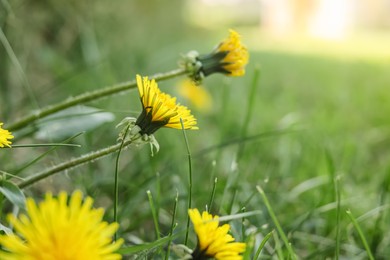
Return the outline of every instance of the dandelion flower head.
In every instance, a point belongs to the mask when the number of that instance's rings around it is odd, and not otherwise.
[[[198,243],[197,247],[192,254],[193,259],[205,259],[212,258],[219,259],[240,260],[244,258],[240,254],[244,252],[246,248],[246,243],[234,242],[235,239],[228,233],[230,229],[230,225],[226,224],[219,226],[219,216],[213,216],[206,211],[204,211],[201,215],[198,209],[189,209],[189,215],[194,227],[195,232],[198,238]]]
[[[198,129],[196,120],[188,108],[177,103],[176,98],[160,91],[157,84],[154,80],[150,80],[146,77],[141,78],[141,76],[137,74],[137,83],[143,109],[135,124],[141,128],[140,133],[150,135],[160,128],[165,127],[177,129],[183,129],[180,120],[181,118],[185,129]]]
[[[230,34],[228,38],[224,41],[220,43],[216,50],[216,53],[227,53],[224,57],[220,62],[221,65],[224,71],[231,76],[241,76],[245,74],[245,67],[249,59],[249,55],[246,47],[241,43],[240,38],[241,37],[235,30],[230,30]]]
[[[3,249],[0,253],[0,259],[5,260],[112,260],[121,259],[121,256],[114,252],[119,248],[123,241],[119,240],[115,243],[112,242],[112,238],[119,225],[116,223],[109,224],[102,220],[104,212],[103,208],[97,209],[92,208],[93,198],[87,197],[83,203],[81,191],[76,191],[69,198],[69,204],[67,193],[61,192],[56,199],[50,193],[46,194],[45,200],[38,205],[29,197],[26,202],[27,215],[20,215],[18,219],[12,215],[9,216],[10,223],[14,226],[16,233],[7,235],[0,235],[0,244]]]
[[[10,146],[12,142],[10,140],[14,138],[14,136],[7,130],[2,128],[3,123],[0,122],[0,147],[2,148],[6,146],[8,147],[12,147]]]

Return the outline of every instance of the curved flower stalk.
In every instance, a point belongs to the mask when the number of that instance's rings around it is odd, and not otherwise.
[[[191,51],[185,56],[184,65],[183,65],[191,78],[196,82],[201,82],[202,79],[207,76],[214,73],[222,73],[231,76],[243,76],[245,73],[245,67],[249,60],[249,54],[247,48],[241,43],[239,34],[235,30],[230,30],[229,37],[223,41],[209,54],[201,55],[196,51]]]
[[[112,238],[119,225],[115,223],[108,224],[102,220],[104,212],[102,208],[96,209],[92,209],[93,199],[88,196],[83,202],[81,191],[75,191],[69,198],[69,204],[67,193],[61,192],[56,199],[50,193],[46,194],[45,200],[37,205],[32,198],[28,198],[26,203],[27,211],[27,215],[22,215],[17,218],[12,215],[8,216],[9,221],[14,227],[17,234],[0,235],[0,244],[4,250],[0,252],[0,259],[7,260],[64,260],[68,259],[77,260],[111,260],[122,259],[121,255],[114,252],[122,245],[123,241],[119,239],[116,243],[112,243]]]
[[[152,134],[162,127],[182,129],[180,119],[183,121],[184,129],[198,129],[196,119],[187,108],[176,103],[176,99],[160,91],[155,80],[149,80],[145,76],[142,80],[141,76],[137,75],[137,83],[143,109],[138,119],[129,117],[125,118],[118,126],[124,126],[119,137],[123,141],[123,145],[120,143],[95,151],[56,165],[52,167],[30,176],[18,184],[19,188],[24,188],[38,181],[62,171],[96,160],[127,147],[131,145],[139,145],[149,143],[158,151],[159,147],[158,143]]]
[[[158,152],[158,144],[153,135],[156,131],[162,127],[165,127],[177,129],[182,129],[181,120],[183,124],[184,129],[190,129],[194,130],[199,128],[196,126],[197,121],[188,108],[177,103],[176,98],[162,92],[159,88],[155,80],[150,80],[146,77],[142,77],[137,74],[136,79],[142,106],[142,111],[137,119],[129,117],[125,118],[119,125],[124,125],[129,127],[129,138],[138,142],[148,142],[155,146]],[[122,132],[120,138],[124,138],[123,130]]]
[[[197,234],[198,244],[192,255],[192,259],[208,259],[210,258],[219,259],[240,260],[244,258],[240,254],[244,252],[246,248],[246,243],[234,242],[234,238],[228,233],[230,229],[230,225],[226,224],[219,226],[219,216],[213,216],[206,211],[204,211],[201,215],[198,209],[189,209],[189,215],[194,227],[195,233]]]
[[[12,142],[10,140],[14,138],[14,137],[11,132],[10,132],[7,130],[2,128],[3,123],[1,121],[0,123],[0,148],[4,148],[5,146],[7,147],[11,147]]]
[[[32,124],[38,120],[53,114],[57,112],[68,108],[76,105],[85,103],[105,97],[109,96],[126,91],[136,88],[136,81],[127,81],[129,82],[124,82],[111,86],[78,95],[71,98],[68,98],[62,102],[47,106],[35,111],[28,115],[15,121],[15,122],[10,124],[8,129],[13,131],[21,129],[27,126]],[[182,68],[162,73],[158,73],[150,77],[154,79],[154,80],[159,81],[165,80],[185,74],[187,72]]]

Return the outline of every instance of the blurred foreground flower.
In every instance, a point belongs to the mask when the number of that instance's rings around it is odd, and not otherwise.
[[[246,243],[233,242],[234,238],[228,233],[230,229],[230,225],[226,224],[219,226],[219,216],[213,216],[205,211],[201,215],[198,209],[189,209],[189,215],[198,238],[198,244],[192,255],[193,259],[207,259],[209,258],[239,260],[244,258],[240,254],[244,252],[246,248]]]
[[[4,251],[0,251],[0,259],[6,260],[110,260],[121,259],[121,255],[114,253],[120,246],[123,241],[112,242],[112,238],[119,225],[116,223],[109,224],[102,221],[104,212],[103,208],[95,209],[92,208],[93,199],[88,197],[82,202],[82,193],[76,190],[69,199],[69,206],[68,203],[68,196],[65,192],[61,192],[56,199],[49,193],[46,195],[45,200],[38,205],[30,198],[26,201],[27,215],[21,215],[18,219],[12,215],[9,216],[9,221],[14,227],[18,235],[14,234],[4,235],[0,235],[0,245]]]
[[[249,54],[246,47],[241,43],[239,34],[235,30],[230,30],[230,34],[228,38],[222,42],[209,54],[201,55],[196,51],[190,51],[185,57],[184,63],[183,65],[191,78],[196,82],[200,82],[205,77],[213,73],[223,73],[229,76],[241,76],[245,74],[245,67],[249,59]]]
[[[14,136],[9,131],[2,128],[3,123],[0,122],[0,147],[2,148],[6,146],[8,147],[12,147],[10,146],[12,142],[8,140],[10,140],[14,138]]]
[[[198,86],[193,82],[195,81],[188,79],[186,79],[181,82],[180,83],[178,89],[179,94],[189,101],[199,110],[203,112],[207,112],[211,111],[212,105],[212,98],[208,91],[203,87],[202,86]]]
[[[137,84],[143,108],[141,113],[137,119],[129,117],[125,118],[119,125],[124,125],[129,127],[129,137],[130,139],[140,143],[144,142],[148,142],[155,146],[158,152],[158,144],[153,135],[153,133],[162,127],[165,127],[177,129],[183,129],[180,120],[181,119],[183,123],[184,129],[198,129],[196,120],[189,109],[186,107],[176,103],[176,98],[164,93],[160,91],[157,84],[154,80],[150,80],[146,77],[141,78],[141,75],[136,75]],[[122,130],[121,138],[124,138],[124,134]]]

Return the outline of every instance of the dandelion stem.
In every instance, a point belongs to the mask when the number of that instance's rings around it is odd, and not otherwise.
[[[122,151],[125,140],[125,138],[127,135],[130,126],[127,126],[127,127],[125,131],[124,136],[121,142],[121,147],[120,145],[119,151],[116,158],[115,170],[114,179],[114,222],[118,222],[117,219],[117,215],[118,201],[119,201],[118,197],[119,192],[118,191],[118,175],[119,169],[118,171],[119,165],[119,160],[121,151]],[[117,238],[117,232],[115,232],[114,237],[114,242],[116,242]]]
[[[20,119],[13,123],[8,126],[8,131],[15,131],[25,127],[29,124],[34,122],[39,119],[45,117],[54,113],[73,106],[84,103],[104,97],[108,96],[128,90],[132,89],[136,87],[136,80],[124,82],[118,84],[100,89],[90,92],[84,93],[56,104],[45,107],[41,109],[35,111],[29,115]],[[159,73],[152,76],[149,78],[155,80],[160,81],[176,77],[177,76],[185,74],[187,72],[182,68],[174,70],[164,73]]]
[[[45,178],[68,169],[76,167],[81,165],[90,161],[96,160],[108,155],[117,151],[122,148],[122,143],[117,143],[117,144],[104,148],[100,150],[89,153],[65,162],[61,163],[50,168],[40,172],[26,179],[18,184],[19,188],[23,189]],[[131,144],[134,140],[131,140],[124,142],[123,147],[126,147]]]
[[[188,198],[188,209],[191,209],[192,203],[191,204],[192,198],[192,159],[189,147],[189,145],[188,141],[184,127],[183,121],[180,117],[180,120],[182,127],[183,134],[187,150],[188,159],[189,169],[189,179]],[[187,216],[186,235],[184,244],[187,245],[189,232],[190,220],[189,216]]]

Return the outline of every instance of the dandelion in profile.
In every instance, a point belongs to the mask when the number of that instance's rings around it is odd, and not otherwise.
[[[38,205],[30,198],[26,200],[27,215],[22,215],[17,218],[11,215],[9,217],[9,222],[15,228],[16,234],[0,235],[0,244],[2,249],[0,252],[0,259],[6,260],[110,260],[121,259],[121,255],[114,252],[119,248],[123,241],[119,239],[115,244],[111,239],[118,227],[117,223],[108,224],[102,220],[104,212],[103,208],[95,209],[92,208],[93,198],[87,197],[83,203],[81,191],[76,191],[69,198],[69,204],[67,193],[61,192],[56,199],[50,193],[46,195],[45,200]]]
[[[177,103],[176,98],[160,91],[155,80],[150,80],[146,77],[142,77],[137,74],[136,79],[142,105],[142,111],[137,119],[129,117],[125,118],[119,125],[127,125],[130,130],[129,138],[135,142],[148,142],[155,146],[158,151],[158,144],[153,135],[156,131],[162,127],[165,127],[177,129],[182,129],[181,120],[183,123],[183,129],[199,129],[196,125],[197,121],[188,108]],[[120,137],[123,138],[123,130]]]
[[[189,79],[186,79],[179,83],[178,90],[179,94],[186,99],[192,103],[190,104],[194,105],[194,107],[200,111],[204,112],[208,112],[211,111],[212,105],[212,99],[210,94],[204,87],[196,85],[194,81]]]
[[[189,209],[189,216],[193,224],[196,235],[197,233],[198,243],[196,249],[192,252],[192,259],[207,259],[211,258],[220,259],[226,259],[239,260],[244,258],[240,254],[244,252],[246,248],[246,243],[234,242],[234,238],[228,233],[230,229],[230,225],[226,224],[219,226],[219,216],[213,216],[206,211],[204,211],[201,215],[198,209]]]
[[[0,148],[2,148],[6,146],[9,147],[11,147],[12,142],[10,140],[14,138],[14,136],[7,130],[2,128],[3,123],[0,122]]]
[[[231,76],[241,76],[245,74],[245,66],[247,65],[249,58],[249,54],[246,47],[241,43],[239,34],[235,30],[230,30],[229,37],[218,45],[210,54],[201,55],[196,51],[189,52],[185,57],[184,66],[190,77],[196,82],[200,82],[205,77],[213,73],[222,73]]]

